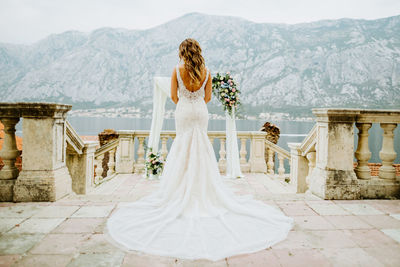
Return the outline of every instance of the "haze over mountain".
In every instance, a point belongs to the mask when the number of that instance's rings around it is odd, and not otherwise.
[[[400,108],[400,16],[371,20],[342,19],[292,25],[256,23],[239,18],[191,13],[161,25],[145,30],[135,30],[103,28],[87,33],[72,31],[52,35],[31,45],[0,44],[0,93],[3,101],[46,101],[72,103],[75,108],[135,105],[146,110],[152,109],[153,76],[170,76],[173,68],[178,62],[178,47],[181,41],[188,37],[196,38],[202,46],[207,65],[214,73],[230,71],[242,90],[242,100],[246,114],[274,110],[298,112],[302,110],[309,111],[311,107],[341,107]]]

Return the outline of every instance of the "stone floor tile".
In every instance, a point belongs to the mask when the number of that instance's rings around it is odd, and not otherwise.
[[[74,206],[65,206],[61,207],[57,206],[49,206],[45,207],[40,211],[33,216],[35,218],[65,218],[70,216],[81,207],[76,205]]]
[[[13,267],[34,267],[38,266],[43,267],[65,267],[70,262],[73,257],[73,255],[27,255],[17,262]]]
[[[79,252],[84,253],[109,253],[118,252],[122,250],[118,248],[108,241],[105,234],[92,234],[94,235],[90,235],[87,239],[86,238],[79,249]]]
[[[8,232],[10,233],[48,233],[51,231],[64,221],[64,218],[31,218],[26,220],[20,224]]]
[[[0,233],[2,233],[6,232],[15,226],[19,224],[26,219],[22,218],[0,218]]]
[[[363,248],[363,250],[367,252],[370,256],[372,256],[377,259],[387,267],[396,267],[400,266],[400,256],[399,249],[400,248],[396,247],[386,246],[388,247],[377,247]]]
[[[28,218],[39,212],[44,207],[42,206],[36,205],[38,206],[32,205],[17,205],[19,206],[0,207],[0,212],[1,218]]]
[[[121,266],[121,264],[124,258],[125,254],[122,252],[115,252],[113,253],[97,253],[81,254],[80,253],[78,257],[73,259],[67,266],[70,267],[96,266],[97,267],[106,267],[110,266],[114,267]]]
[[[246,266],[270,266],[268,267],[280,266],[278,259],[274,254],[271,249],[265,249],[254,253],[237,255],[233,256],[227,258],[227,262],[228,266],[232,267],[233,266],[237,267]]]
[[[385,213],[390,214],[396,213],[400,214],[400,204],[397,202],[393,200],[381,200],[371,203],[370,205],[379,210]]]
[[[396,246],[400,248],[400,246],[396,243],[397,242],[379,230],[375,229],[358,229],[354,230],[347,230],[346,233],[348,233],[350,238],[355,242],[359,245],[358,246],[363,248],[366,247],[373,247]]]
[[[71,217],[75,218],[80,217],[107,217],[111,212],[113,208],[114,210],[115,205],[107,205],[103,206],[86,206],[82,207],[74,213]]]
[[[390,214],[390,216],[398,220],[400,220],[400,214]]]
[[[138,267],[145,267],[150,266],[154,267],[175,266],[177,265],[179,260],[181,262],[181,266],[185,264],[189,261],[177,259],[170,257],[163,257],[154,255],[142,254],[141,254],[134,252],[125,255],[125,259],[124,257],[121,267],[129,267],[133,266]],[[185,266],[189,266],[191,265],[187,265]]]
[[[7,234],[2,234],[0,237],[0,255],[13,254],[22,254],[26,252],[30,249],[36,244],[44,238],[44,234],[11,234],[5,233]]]
[[[70,218],[65,220],[65,221],[52,231],[52,233],[94,233],[97,227],[105,221],[105,218]]]
[[[390,216],[386,215],[366,215],[362,216],[358,216],[358,218],[375,227],[379,229],[388,228],[400,228],[400,221]]]
[[[339,205],[350,212],[354,215],[380,215],[385,213],[377,209],[368,204],[364,204],[360,203],[358,204],[337,204]]]
[[[82,243],[90,237],[90,234],[49,234],[29,252],[32,254],[72,254],[77,252],[82,245]]]
[[[286,248],[290,249],[301,248],[311,248],[312,244],[310,243],[306,233],[303,231],[289,231],[287,238],[271,247],[273,248],[271,249],[279,249]]]
[[[400,243],[400,229],[381,229],[382,232],[386,234],[386,235],[391,237],[392,239],[398,241],[396,242]]]
[[[22,257],[19,255],[0,255],[0,267],[6,267],[14,265],[12,264],[14,263],[20,259]]]
[[[310,215],[308,216],[317,215],[313,210],[306,205],[305,204],[291,203],[285,203],[279,202],[281,203],[277,203],[278,205],[283,211],[286,215],[291,216],[305,216]]]
[[[384,267],[384,265],[374,257],[369,255],[368,253],[361,248],[328,248],[321,250],[321,253],[325,255],[334,266],[346,267],[347,266],[351,267],[355,266],[359,266],[368,267],[368,266],[375,267]]]
[[[336,216],[324,216],[325,219],[335,226],[336,229],[371,229],[374,227],[361,220],[358,216],[350,215],[340,215]]]
[[[195,266],[202,267],[226,267],[228,266],[226,260],[227,259],[223,259],[218,261],[212,261],[203,259],[197,260],[175,259],[175,263],[168,263],[164,265],[155,265],[158,266],[168,266],[187,267],[191,267]],[[253,266],[251,265],[246,265],[249,266]]]
[[[312,209],[320,215],[351,215],[350,212],[344,209],[340,206],[335,204],[329,204],[311,203],[307,203]]]
[[[342,230],[317,230],[315,231],[303,231],[306,236],[307,241],[312,248],[346,248],[357,247],[357,244]]]
[[[295,221],[294,230],[318,230],[331,229],[335,229],[333,225],[323,217],[321,216],[295,216],[293,217]]]
[[[305,266],[303,267],[315,266],[322,267],[327,266],[333,266],[328,260],[320,251],[319,249],[272,249],[273,253],[277,256],[280,265],[277,266],[293,266],[300,267]]]

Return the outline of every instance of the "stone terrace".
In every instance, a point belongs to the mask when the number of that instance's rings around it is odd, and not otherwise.
[[[194,261],[148,255],[135,252],[126,252],[115,247],[106,240],[104,230],[106,220],[116,209],[130,201],[134,201],[151,192],[157,186],[158,180],[149,181],[136,174],[119,174],[115,178],[104,183],[86,195],[71,195],[55,202],[17,203],[6,202],[0,203],[0,266],[375,266],[400,266],[400,200],[322,200],[311,194],[295,194],[291,186],[279,181],[271,179],[262,174],[248,174],[242,179],[224,181],[228,186],[232,186],[238,194],[251,194],[268,204],[277,206],[286,214],[294,218],[296,223],[287,239],[269,248],[256,253],[233,256],[217,262],[202,260]]]

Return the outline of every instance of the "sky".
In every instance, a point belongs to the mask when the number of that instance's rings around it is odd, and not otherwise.
[[[147,29],[161,24],[191,12],[197,12],[214,15],[235,16],[259,23],[286,23],[291,24],[328,19],[353,18],[360,19],[374,19],[392,16],[400,14],[400,0],[200,0],[194,1],[188,0],[78,0],[0,0],[0,42],[26,44],[33,43],[53,33],[60,33],[70,30],[88,32],[101,27],[110,27],[132,29]]]

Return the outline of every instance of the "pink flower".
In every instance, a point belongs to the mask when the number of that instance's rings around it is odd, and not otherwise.
[[[229,103],[229,106],[232,106],[232,103]]]
[[[223,83],[225,82],[221,81],[221,85],[225,84]]]
[[[229,102],[229,99],[227,98],[225,98],[226,102]]]
[[[230,78],[227,82],[230,83],[232,82]]]
[[[230,73],[228,70],[227,74],[229,75]]]
[[[234,88],[233,87],[232,92],[235,92],[237,90]]]

